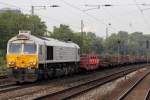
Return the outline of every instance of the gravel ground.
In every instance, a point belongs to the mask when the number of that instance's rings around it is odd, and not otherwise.
[[[26,89],[22,89],[26,92],[24,93],[22,93],[24,94],[15,98],[12,99],[18,100],[19,99],[24,100],[28,99],[29,100],[34,99],[43,95],[49,94],[50,93],[54,93],[54,92],[69,88],[70,87],[72,87],[79,84],[85,83],[85,82],[90,80],[94,78],[92,77],[96,78],[99,77],[103,77],[105,75],[110,71],[112,72],[113,71],[117,69],[112,69],[112,70],[107,71],[109,70],[107,70],[103,72],[100,72],[92,73],[92,76],[91,74],[75,77],[70,77],[67,79],[65,78],[64,80],[60,80],[59,78],[59,83],[58,85],[58,81],[54,82],[53,84],[49,84],[39,87],[40,86],[33,88],[33,87],[29,89],[32,90],[33,93],[31,93],[31,90],[27,95],[27,91]],[[35,89],[35,93],[34,91]],[[19,93],[20,95],[20,92]]]
[[[131,85],[128,84],[133,83],[132,81],[134,81],[138,79],[139,77],[139,76],[143,75],[146,71],[146,68],[142,68],[144,69],[141,69],[138,71],[133,72],[129,74],[125,77],[120,78],[112,82],[110,82],[102,86],[100,86],[100,87],[90,91],[74,98],[71,99],[73,100],[116,100],[119,95],[127,88]],[[129,81],[124,84],[127,86],[122,85],[122,83],[126,82],[124,81]],[[130,99],[133,100],[135,99]]]
[[[0,79],[0,85],[8,84],[13,83],[15,82],[10,79],[12,78],[6,78],[4,79]]]
[[[133,91],[131,91],[131,93],[123,100],[144,100],[145,97],[150,87],[150,73],[147,77],[146,75],[146,78],[145,78],[137,85]]]
[[[98,72],[94,72],[89,74],[83,75],[75,75],[71,77],[65,77],[53,80],[51,81],[53,82],[48,82],[44,84],[40,85],[36,85],[31,87],[26,88],[12,91],[6,93],[0,94],[0,99],[5,99],[18,100],[22,99],[20,100],[30,100],[40,96],[55,92],[59,90],[60,92],[60,90],[68,88],[82,83],[86,81],[88,81],[94,78],[100,77],[104,77],[102,76],[109,74],[107,73],[113,72],[117,70],[118,71],[126,68],[124,68],[123,66],[123,68],[119,68],[109,69],[108,71],[108,69],[104,71],[105,70]]]

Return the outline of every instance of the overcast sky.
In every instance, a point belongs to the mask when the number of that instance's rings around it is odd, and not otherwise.
[[[47,27],[48,25],[48,30],[52,31],[53,27],[53,26],[57,26],[60,24],[65,24],[70,25],[73,30],[76,31],[80,31],[80,22],[82,18],[84,22],[84,31],[88,31],[95,32],[98,36],[105,37],[106,29],[106,27],[109,27],[109,34],[117,32],[121,30],[124,31],[128,31],[129,33],[137,31],[143,32],[145,34],[150,34],[150,9],[148,10],[144,10],[142,9],[146,9],[150,8],[150,0],[0,0],[0,8],[6,8],[4,7],[15,8],[19,9],[18,8],[24,13],[31,14],[31,5],[38,6],[46,6],[53,5],[58,5],[61,7],[55,8],[49,8],[45,9],[37,8],[35,10],[35,14],[40,16],[41,17],[44,22],[45,20]],[[107,7],[100,7],[100,9],[97,9],[87,10],[98,6],[92,7],[88,7],[84,6],[85,4],[94,5],[98,5],[111,4],[115,6]],[[149,4],[145,6],[139,4]],[[141,10],[144,12],[143,13],[139,11]],[[107,24],[111,23],[111,25],[110,26]],[[138,5],[135,4],[137,3]]]

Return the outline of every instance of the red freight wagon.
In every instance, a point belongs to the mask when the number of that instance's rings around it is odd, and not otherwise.
[[[119,64],[124,65],[129,64],[129,56],[124,55],[123,57],[122,55],[120,59],[121,63]]]
[[[117,56],[112,56],[110,59],[110,64],[111,66],[115,66],[120,65],[121,59],[120,55],[119,57]]]
[[[99,56],[95,54],[84,54],[80,56],[80,68],[86,70],[94,70],[98,68],[99,66]]]
[[[106,55],[108,56],[101,56],[99,57],[100,61],[99,65],[101,66],[99,67],[109,67],[110,65],[110,56]]]

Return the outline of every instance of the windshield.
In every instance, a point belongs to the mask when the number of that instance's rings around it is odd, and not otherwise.
[[[18,43],[11,43],[9,47],[9,52],[12,53],[21,53],[22,48],[22,44]]]
[[[32,54],[36,52],[36,45],[34,44],[24,44],[24,50],[23,50],[25,54]]]

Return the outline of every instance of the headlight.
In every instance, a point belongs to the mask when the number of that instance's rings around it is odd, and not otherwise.
[[[8,64],[11,66],[15,65],[15,62],[13,61],[9,62]]]
[[[30,66],[35,66],[36,64],[36,62],[30,62],[30,64],[29,62]]]

